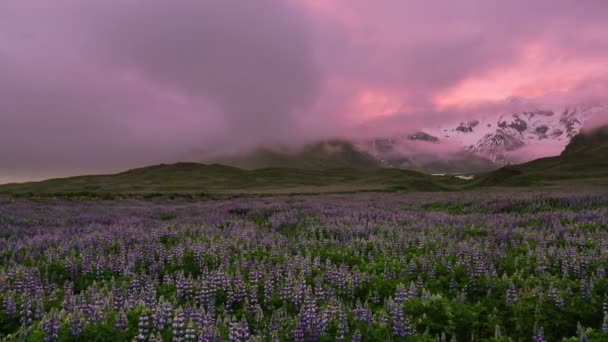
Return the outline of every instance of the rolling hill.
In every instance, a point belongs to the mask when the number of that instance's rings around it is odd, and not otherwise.
[[[18,196],[67,197],[105,197],[110,195],[139,196],[177,194],[185,194],[201,196],[210,194],[295,193],[405,190],[414,191],[427,191],[446,190],[465,182],[451,177],[434,177],[412,171],[393,169],[360,170],[345,168],[338,168],[323,170],[315,170],[280,168],[271,168],[247,170],[216,164],[179,163],[175,164],[164,164],[135,169],[112,175],[101,175],[81,176],[18,184],[0,185],[0,194]]]
[[[276,167],[249,170],[217,164],[182,163],[157,165],[135,169],[113,175],[93,175],[54,179],[38,182],[0,185],[0,195],[22,196],[63,197],[161,196],[176,194],[192,196],[200,196],[234,194],[271,194],[371,191],[428,191],[461,190],[494,186],[538,186],[583,183],[608,186],[608,126],[593,131],[577,134],[560,156],[538,159],[524,164],[507,166],[493,172],[482,174],[471,182],[447,176],[432,176],[417,172],[393,168],[379,168],[368,158],[340,145],[340,157],[334,162],[337,167],[326,169]],[[319,150],[311,149],[309,155],[318,156]],[[353,164],[361,168],[338,167]],[[309,161],[313,166],[316,159],[311,157]],[[276,161],[289,164],[289,159]],[[268,154],[269,161],[276,156]]]

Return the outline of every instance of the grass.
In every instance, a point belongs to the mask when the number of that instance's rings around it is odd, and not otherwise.
[[[602,153],[597,153],[565,154],[560,156],[538,159],[524,164],[504,167],[496,171],[483,175],[476,180],[471,182],[471,186],[483,187],[500,185],[505,186],[539,186],[556,185],[578,183],[585,183],[605,186],[608,182],[608,150],[606,154]]]
[[[146,198],[163,197],[210,197],[214,195],[247,194],[274,194],[331,193],[368,191],[431,191],[454,190],[467,182],[449,177],[434,177],[411,171],[395,169],[358,170],[345,168],[322,170],[313,170],[282,168],[270,168],[254,170],[247,170],[215,164],[209,165],[193,163],[179,163],[175,164],[164,164],[136,169],[113,175],[104,175],[82,176],[19,184],[0,185],[0,193],[20,197],[55,197],[111,199],[125,197],[142,197]]]

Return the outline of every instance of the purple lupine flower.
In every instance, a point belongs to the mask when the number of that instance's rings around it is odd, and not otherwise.
[[[153,326],[155,331],[159,331],[163,330],[171,325],[173,313],[173,309],[170,303],[168,302],[161,296],[158,301],[158,303],[154,309],[152,316],[152,320]]]
[[[305,327],[299,324],[293,332],[293,341],[296,342],[304,342],[305,334]]]
[[[537,329],[536,333],[534,334],[533,341],[536,342],[545,342],[544,334],[542,326],[541,328]]]
[[[373,316],[372,312],[367,303],[363,304],[362,306],[360,302],[357,302],[355,309],[353,311],[355,315],[355,320],[369,324],[373,323]]]
[[[228,338],[230,342],[237,342],[248,341],[250,337],[249,327],[246,320],[244,319],[239,322],[231,322],[230,325],[229,338]]]
[[[560,309],[564,309],[565,305],[563,298],[557,289],[553,287],[551,287],[548,294],[548,298]]]
[[[42,323],[44,334],[43,342],[54,342],[59,340],[60,329],[61,327],[60,325],[61,323],[55,312],[51,312],[43,319]]]
[[[151,334],[151,335],[148,340],[148,342],[162,342],[164,341],[162,336],[159,331],[155,334]]]
[[[135,340],[139,342],[143,342],[147,341],[150,335],[150,327],[151,327],[149,314],[145,311],[143,311],[140,316],[139,318],[138,327],[138,332],[135,338]]]
[[[115,327],[120,330],[125,330],[127,326],[128,322],[127,323],[127,318],[124,311],[122,310],[119,311],[118,317],[115,324]]]
[[[401,282],[397,287],[395,292],[395,296],[394,299],[396,303],[401,305],[406,301],[408,297],[408,293],[405,287]]]
[[[588,301],[589,301],[592,299],[590,282],[586,279],[582,279],[584,280],[581,280],[581,293],[582,297]]]
[[[173,338],[172,341],[175,342],[180,342],[184,341],[185,331],[186,326],[185,317],[183,310],[184,309],[178,308],[175,313],[172,325]]]
[[[82,333],[84,329],[85,322],[86,322],[84,317],[81,311],[77,310],[71,315],[70,322],[70,331],[73,337],[79,337]]]
[[[517,291],[513,283],[511,282],[506,292],[506,300],[508,305],[512,305],[516,300],[517,302]]]
[[[351,342],[361,342],[362,340],[362,336],[359,330],[356,330],[352,336],[351,338]]]
[[[336,333],[339,340],[344,340],[345,338],[349,333],[349,328],[346,314],[342,311],[341,310],[338,316],[338,328],[337,333]]]
[[[404,337],[413,335],[413,329],[403,310],[404,309],[396,309],[393,318],[393,335],[400,337]]]
[[[34,317],[32,298],[28,297],[30,296],[25,296],[25,298],[23,299],[21,311],[20,320],[22,326],[28,326],[32,324]]]
[[[17,310],[17,306],[15,301],[14,298],[14,293],[8,292],[5,297],[3,302],[4,308],[5,313],[10,317],[11,317],[15,314]]]
[[[197,340],[197,336],[194,323],[193,321],[189,321],[187,325],[187,327],[184,334],[184,341],[187,342],[196,342]]]
[[[449,286],[449,291],[452,292],[456,292],[458,288],[457,282],[456,282],[455,278],[451,278]]]
[[[219,340],[217,332],[215,326],[207,326],[202,328],[199,334],[198,342],[215,342]]]

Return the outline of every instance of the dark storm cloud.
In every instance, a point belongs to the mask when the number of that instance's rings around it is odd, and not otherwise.
[[[118,67],[137,72],[139,76],[162,87],[168,87],[176,91],[211,102],[219,107],[237,134],[259,138],[267,138],[279,133],[289,122],[295,110],[308,108],[314,101],[318,91],[320,80],[305,19],[284,1],[270,0],[247,1],[233,0],[183,0],[177,5],[173,2],[160,0],[134,2],[120,9],[109,26],[105,40],[112,61],[116,62]]]
[[[164,1],[131,1],[83,2],[59,0],[52,6],[11,0],[2,4],[0,43],[0,103],[2,107],[2,124],[0,128],[0,171],[38,168],[65,171],[72,169],[111,170],[147,163],[175,160],[207,146],[226,148],[263,141],[284,139],[293,131],[295,116],[314,102],[320,82],[305,18],[282,1],[268,0],[249,2],[222,0],[168,2]]]

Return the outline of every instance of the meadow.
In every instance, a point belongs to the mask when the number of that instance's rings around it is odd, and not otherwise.
[[[509,192],[416,193],[374,193],[252,197],[217,200],[152,199],[92,200],[48,199],[0,199],[0,339],[10,341],[497,341],[608,341],[608,195],[597,192],[545,192],[530,190],[525,193]]]

